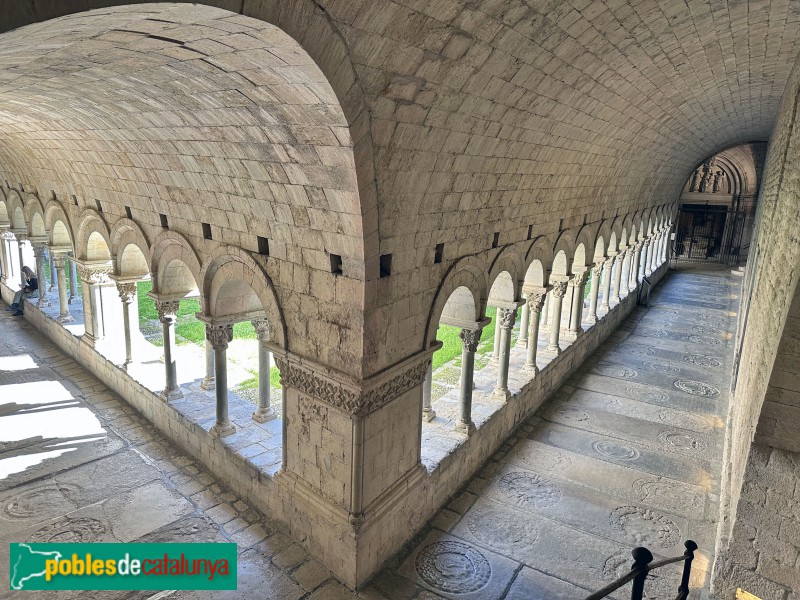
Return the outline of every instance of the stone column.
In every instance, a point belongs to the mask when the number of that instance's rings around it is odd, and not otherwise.
[[[538,338],[541,313],[547,294],[547,288],[540,288],[539,290],[527,293],[527,303],[530,313],[528,341],[526,361],[524,367],[525,371],[532,372],[535,376],[539,371],[536,362],[537,354]]]
[[[520,348],[527,348],[530,312],[529,304],[527,302],[522,306],[519,336],[517,341],[516,346]]]
[[[603,262],[602,283],[602,299],[600,307],[608,312],[611,292],[612,273],[614,262],[614,254]]]
[[[84,325],[85,332],[81,339],[85,343],[94,348],[97,340],[102,339],[103,335],[101,319],[102,313],[100,285],[108,283],[108,275],[111,269],[111,265],[95,265],[78,262],[77,266],[82,282]]]
[[[201,384],[201,388],[208,391],[213,391],[215,388],[215,364],[214,349],[210,342],[206,338],[205,343],[205,360],[206,374]]]
[[[611,285],[610,298],[609,302],[620,303],[620,290],[622,282],[622,269],[626,254],[626,252],[621,252],[614,257],[614,272],[613,281]]]
[[[9,283],[11,274],[10,263],[11,265],[8,247],[7,232],[0,232],[0,266],[2,269],[2,274],[0,274],[0,281],[7,285]]]
[[[509,365],[511,344],[511,334],[516,318],[516,308],[498,308],[496,325],[500,330],[500,345],[498,369],[496,386],[493,392],[493,396],[505,400],[509,399],[508,380]]]
[[[423,400],[422,417],[423,421],[428,422],[432,421],[437,416],[431,405],[432,377],[432,362],[428,367],[423,384]]]
[[[603,268],[604,262],[601,261],[593,266],[591,272],[591,281],[589,297],[589,313],[585,320],[588,324],[593,324],[597,322],[597,313],[600,284],[600,279]]]
[[[475,426],[471,418],[474,366],[474,355],[480,340],[481,329],[462,329],[460,335],[462,342],[462,358],[460,388],[460,417],[454,429],[468,435],[475,431]]]
[[[67,264],[69,271],[69,277],[70,285],[68,301],[71,305],[73,301],[77,296],[77,290],[78,286],[77,277],[77,272],[74,260],[69,260]],[[74,257],[74,253],[72,256]]]
[[[642,277],[651,275],[652,271],[650,267],[650,264],[652,260],[653,240],[650,237],[644,242],[643,253],[644,259],[641,271],[641,275]]]
[[[38,294],[37,306],[41,308],[49,304],[47,300],[47,282],[44,277],[45,252],[46,248],[44,242],[36,242],[32,244],[36,265],[36,272],[39,285]]]
[[[500,338],[501,334],[500,329],[497,325],[497,315],[499,314],[500,308],[496,308],[496,319],[494,333],[493,348],[493,352],[492,356],[489,361],[489,364],[494,365],[498,364],[499,360],[500,350]]]
[[[131,324],[132,320],[131,312],[139,309],[136,303],[137,293],[137,286],[135,281],[116,281],[116,286],[122,305],[124,342],[125,348],[125,359],[122,368],[127,370],[128,366],[132,363],[132,343]]]
[[[632,261],[630,271],[630,275],[628,289],[631,293],[635,291],[639,283],[639,276],[641,257],[641,251],[644,245],[640,242],[633,247]]]
[[[550,321],[550,315],[551,301],[550,301],[552,294],[547,293],[545,297],[544,305],[542,311],[542,320],[540,325],[545,331],[548,330]]]
[[[570,317],[568,330],[570,334],[576,337],[580,336],[583,332],[581,325],[582,319],[582,312],[584,303],[585,287],[590,271],[586,270],[578,273],[575,273],[571,281],[572,287],[572,301],[570,311]]]
[[[259,423],[264,423],[278,417],[272,409],[271,404],[270,372],[271,352],[266,345],[271,338],[270,326],[267,320],[255,320],[252,323],[257,333],[259,346],[258,395],[258,409],[253,413],[252,418]]]
[[[74,320],[68,309],[68,296],[65,271],[68,261],[67,254],[63,253],[52,253],[54,258],[54,264],[57,282],[57,289],[59,301],[59,309],[60,313],[57,321],[61,323],[71,322]]]
[[[51,249],[48,249],[48,262],[50,270],[50,285],[48,291],[52,291],[56,285],[56,281],[55,264],[53,252]]]
[[[175,348],[175,324],[180,302],[179,300],[155,300],[156,307],[162,327],[164,350],[165,376],[165,387],[161,394],[162,399],[167,401],[184,397],[178,385],[176,363],[173,356],[173,352]],[[207,331],[207,339],[213,342]]]
[[[26,284],[26,279],[21,267],[25,266],[23,254],[23,247],[27,240],[23,234],[15,232],[16,237],[17,241],[17,245],[19,261],[19,267],[20,289],[24,288]],[[37,275],[38,278],[38,272]]]
[[[547,351],[557,355],[562,352],[559,345],[560,329],[560,322],[563,298],[567,289],[567,281],[558,281],[553,284],[552,292],[550,292],[552,300],[551,302],[552,308],[552,322],[550,330],[550,336]]]
[[[206,337],[213,347],[215,359],[216,399],[216,421],[210,430],[210,434],[215,437],[223,437],[236,432],[235,426],[230,422],[228,412],[227,360],[226,351],[233,334],[233,324],[224,324],[208,323],[206,327]]]

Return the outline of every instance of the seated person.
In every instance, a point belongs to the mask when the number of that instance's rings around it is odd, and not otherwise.
[[[38,297],[38,280],[34,272],[28,266],[23,266],[22,270],[25,280],[25,286],[16,293],[12,303],[8,309],[14,311],[14,316],[19,316],[24,314],[22,300],[24,298],[34,298]]]

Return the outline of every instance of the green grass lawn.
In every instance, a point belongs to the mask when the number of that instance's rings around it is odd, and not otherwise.
[[[446,325],[440,325],[437,332],[437,339],[443,343],[443,347],[433,354],[433,370],[454,359],[461,356],[462,352],[462,343],[459,335],[460,328]],[[491,322],[482,330],[481,339],[482,342],[493,338],[495,330],[496,307],[487,307],[486,316],[491,318]],[[519,319],[521,311],[518,311],[517,318]]]

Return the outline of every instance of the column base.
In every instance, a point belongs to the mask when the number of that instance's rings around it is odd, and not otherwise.
[[[214,437],[217,438],[225,437],[234,433],[235,433],[236,429],[234,425],[229,421],[221,423],[215,423],[208,432]]]
[[[619,304],[620,300],[620,297],[618,296],[612,296],[610,300],[611,303]]]
[[[538,375],[539,371],[538,365],[534,364],[530,364],[526,363],[523,367],[523,371],[534,376]]]
[[[253,413],[252,417],[256,422],[263,423],[273,420],[277,418],[277,416],[270,406],[265,409],[259,409]]]
[[[424,408],[422,412],[422,417],[423,421],[428,422],[433,421],[436,417],[435,411],[431,408]]]
[[[183,398],[183,394],[179,388],[171,389],[167,389],[165,388],[160,394],[161,399],[167,402],[178,399]]]
[[[95,348],[96,344],[96,339],[93,335],[88,333],[89,332],[85,332],[82,336],[80,341],[86,344],[92,348]]]
[[[558,355],[562,352],[561,348],[558,346],[552,346],[548,345],[545,351],[551,354]]]
[[[59,315],[56,319],[56,321],[60,323],[64,323],[73,322],[74,318],[68,313],[64,315]]]
[[[209,378],[204,378],[200,385],[201,389],[208,391],[212,391],[216,389],[215,378],[213,377]]]
[[[469,423],[459,420],[455,425],[453,429],[454,431],[468,435],[473,434],[476,430],[476,426],[471,420]]]
[[[591,325],[593,325],[597,323],[598,319],[596,316],[590,316],[585,319],[584,318],[584,323]]]
[[[73,300],[74,302],[77,298],[78,297],[73,297],[68,299],[68,303],[69,305],[73,304]]]
[[[631,294],[635,292],[637,288],[637,286],[633,286],[628,288],[628,293]]]
[[[519,348],[527,348],[528,346],[528,340],[526,339],[519,338],[516,343],[516,347]]]
[[[511,396],[510,391],[507,389],[495,388],[492,393],[492,398],[496,400],[500,400],[505,402],[509,400]]]
[[[499,363],[499,358],[498,358],[493,357],[489,359],[487,363],[487,366],[497,366]]]

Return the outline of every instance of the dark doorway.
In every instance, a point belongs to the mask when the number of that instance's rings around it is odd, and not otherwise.
[[[745,214],[723,205],[683,204],[680,209],[675,237],[673,257],[676,261],[691,262],[711,262],[734,266],[738,265],[745,219]]]

